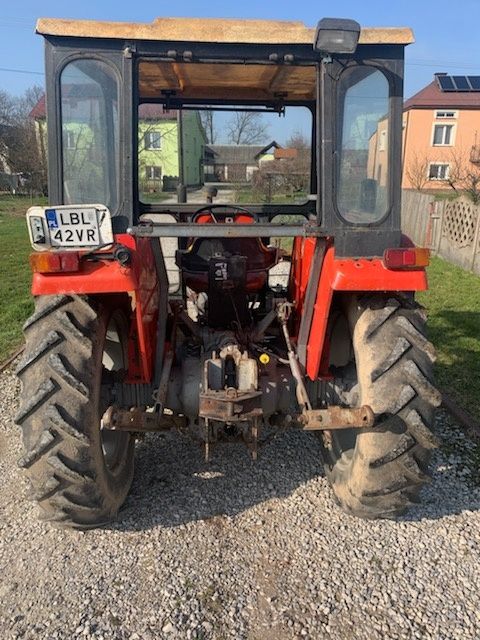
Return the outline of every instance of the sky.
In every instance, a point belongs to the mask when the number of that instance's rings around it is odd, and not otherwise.
[[[43,83],[43,37],[33,34],[37,17],[53,17],[121,21],[148,22],[160,16],[255,18],[266,19],[297,20],[314,27],[321,17],[355,18],[362,26],[410,26],[414,31],[417,42],[406,49],[405,97],[411,96],[431,81],[436,71],[458,74],[480,75],[480,39],[478,35],[480,12],[480,0],[458,0],[454,3],[449,0],[362,0],[341,0],[337,3],[321,3],[308,0],[287,1],[275,0],[220,0],[198,1],[184,0],[180,3],[146,0],[138,2],[111,0],[84,0],[78,3],[68,3],[63,0],[23,0],[19,3],[6,2],[0,13],[0,88],[14,95],[21,95],[30,85]]]

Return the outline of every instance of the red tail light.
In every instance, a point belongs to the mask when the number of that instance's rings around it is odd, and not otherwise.
[[[386,249],[383,256],[383,262],[385,266],[390,269],[410,269],[424,267],[428,266],[430,261],[430,250],[426,248],[406,247],[408,248],[396,248]]]
[[[79,254],[76,252],[59,252],[55,253],[46,251],[44,252],[32,253],[30,256],[30,265],[33,272],[42,273],[73,272],[79,271]]]

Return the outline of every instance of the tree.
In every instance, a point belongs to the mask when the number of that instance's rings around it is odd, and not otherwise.
[[[310,143],[307,137],[300,131],[298,130],[293,132],[289,139],[286,142],[286,148],[292,148],[300,150],[306,150],[310,149]]]
[[[43,138],[40,132],[38,137],[34,121],[30,116],[30,112],[44,93],[43,89],[38,86],[34,86],[26,91],[24,95],[18,98],[12,97],[4,91],[0,91],[0,152],[3,166],[7,168],[14,174],[21,174],[24,182],[30,189],[46,193],[46,157]]]
[[[9,154],[10,130],[13,122],[14,106],[13,99],[4,91],[0,89],[0,171],[7,171],[9,168]]]
[[[215,144],[217,137],[217,131],[215,127],[214,120],[214,114],[213,110],[207,110],[203,111],[200,111],[200,119],[204,130],[206,135],[207,143],[210,144]]]
[[[420,191],[424,188],[429,179],[428,170],[429,172],[429,162],[427,157],[418,155],[415,151],[405,170],[408,180],[414,189]]]
[[[286,148],[282,150],[289,155],[261,163],[259,170],[255,172],[252,181],[254,189],[267,202],[271,201],[273,193],[290,197],[300,193],[309,191],[310,179],[311,151],[309,141],[300,131],[295,131],[286,142]]]
[[[8,126],[12,124],[14,119],[15,109],[15,100],[6,92],[0,89],[0,125]]]
[[[235,113],[231,119],[226,123],[226,131],[229,142],[238,145],[251,145],[265,142],[268,134],[268,124],[262,120],[262,116],[259,112],[245,111],[240,111]]]
[[[471,162],[470,157],[470,153],[462,147],[458,147],[451,150],[448,176],[447,181],[450,187],[455,191],[463,191],[471,199],[474,204],[480,204],[480,167],[476,164]]]

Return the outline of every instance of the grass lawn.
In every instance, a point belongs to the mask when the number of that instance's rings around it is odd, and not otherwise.
[[[427,308],[429,335],[437,350],[436,376],[438,386],[445,391],[478,419],[480,419],[480,277],[467,272],[437,257],[433,257],[428,273],[430,290],[418,295],[419,301]]]
[[[172,197],[176,199],[176,192],[157,192],[155,193],[140,193],[140,200],[146,204],[163,202],[163,201],[171,199]]]
[[[30,293],[31,275],[29,264],[29,255],[31,251],[25,219],[25,212],[33,204],[46,204],[46,198],[40,198],[32,202],[31,198],[20,196],[0,196],[0,319],[0,363],[4,360],[22,344],[22,324],[31,312],[33,305]]]

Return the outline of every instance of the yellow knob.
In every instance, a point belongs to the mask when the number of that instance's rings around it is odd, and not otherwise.
[[[259,357],[260,362],[265,365],[269,363],[270,359],[269,355],[265,353],[262,353]]]

